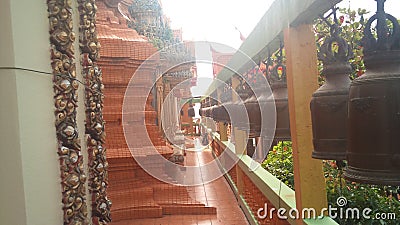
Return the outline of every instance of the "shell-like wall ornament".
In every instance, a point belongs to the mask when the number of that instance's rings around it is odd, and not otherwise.
[[[85,87],[86,85],[85,98],[86,116],[85,133],[88,135],[87,144],[89,160],[89,190],[91,194],[92,204],[92,215],[91,222],[95,225],[106,224],[111,221],[110,210],[112,203],[107,197],[108,175],[108,165],[106,157],[106,150],[104,146],[105,136],[104,128],[105,124],[102,113],[103,107],[103,101],[104,97],[102,92],[104,88],[102,81],[102,74],[101,69],[97,66],[96,62],[99,56],[100,45],[97,38],[96,25],[96,14],[97,8],[94,0],[78,0],[80,17],[79,42],[81,57],[82,69],[82,73],[85,79]]]
[[[76,79],[74,56],[74,42],[76,37],[73,31],[71,0],[48,0],[49,24],[51,63],[53,74],[54,99],[55,103],[55,123],[59,147],[58,152],[60,164],[62,192],[62,207],[64,214],[64,224],[75,224],[88,225],[85,189],[86,176],[83,167],[83,159],[78,137],[76,118],[77,96],[78,83]]]
[[[97,38],[96,25],[95,27],[96,22],[95,18],[97,7],[94,0],[78,0],[79,5],[80,19],[80,45],[81,53],[89,53],[91,60],[95,61],[99,57],[98,52],[100,48],[100,45]]]

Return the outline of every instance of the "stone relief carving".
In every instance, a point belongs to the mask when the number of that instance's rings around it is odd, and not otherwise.
[[[108,165],[106,157],[106,150],[103,146],[105,141],[104,122],[102,113],[104,97],[102,93],[104,88],[102,81],[102,72],[96,63],[99,53],[100,45],[97,38],[96,25],[95,27],[96,19],[95,17],[97,8],[95,4],[95,0],[78,0],[79,6],[79,12],[80,16],[79,43],[81,55],[82,69],[86,87],[85,96],[86,118],[85,131],[88,136],[87,142],[89,161],[89,190],[91,194],[92,204],[92,223],[96,225],[102,224],[106,224],[111,221],[110,212],[111,202],[107,197],[108,175],[107,171]]]
[[[55,122],[58,144],[58,152],[60,164],[62,195],[62,207],[64,214],[64,224],[89,224],[86,201],[85,190],[86,175],[83,165],[83,160],[76,122],[77,95],[78,83],[76,79],[73,44],[75,40],[75,34],[72,30],[73,26],[72,17],[72,2],[69,0],[47,0],[49,14],[51,53],[51,63],[53,74],[55,109]]]

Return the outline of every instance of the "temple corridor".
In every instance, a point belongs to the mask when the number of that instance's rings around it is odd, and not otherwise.
[[[0,173],[0,225],[341,225],[400,225],[400,19],[400,0],[257,0],[253,1],[99,0],[0,0],[0,7]]]
[[[178,225],[194,225],[198,224],[211,225],[220,225],[224,224],[237,225],[245,225],[249,224],[244,214],[239,206],[236,198],[229,185],[223,177],[213,181],[214,182],[192,187],[186,187],[187,192],[192,199],[207,206],[216,208],[216,215],[203,215],[199,214],[185,215],[165,215],[159,218],[136,219],[130,220],[124,220],[116,222],[112,222],[111,225],[158,225],[160,224],[165,225],[169,224]],[[196,144],[194,149],[187,151],[187,154],[185,158],[185,166],[197,166],[202,165],[214,160],[210,147],[201,149],[197,147],[200,145],[198,138],[193,141]],[[202,170],[202,178],[207,176]]]

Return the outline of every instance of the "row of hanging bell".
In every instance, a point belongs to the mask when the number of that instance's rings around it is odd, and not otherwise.
[[[368,20],[364,32],[364,36],[362,40],[366,73],[350,82],[348,76],[351,71],[348,61],[351,56],[351,50],[343,39],[339,37],[337,25],[332,26],[331,37],[327,39],[322,47],[319,57],[324,63],[325,84],[314,93],[311,103],[314,145],[313,157],[318,159],[347,160],[348,164],[343,175],[347,180],[364,183],[387,185],[400,185],[400,65],[400,26],[396,18],[384,12],[384,0],[376,0],[378,7],[377,13]],[[376,20],[376,38],[371,32],[371,24]],[[387,23],[388,19],[393,27],[389,29]]]
[[[243,81],[235,88],[236,96],[238,97],[236,101],[233,101],[232,97],[231,100],[223,104],[223,105],[226,110],[227,116],[229,117],[228,122],[229,123],[233,125],[231,126],[237,127],[241,127],[246,126],[246,121],[248,121],[243,118],[247,117],[244,106],[244,101],[251,95],[250,90],[248,86]],[[231,92],[233,92],[233,89],[231,89]]]
[[[288,100],[286,78],[286,68],[282,61],[282,46],[278,56],[278,61],[267,74],[267,79],[270,84],[272,91],[272,95],[267,92],[264,88],[258,85],[255,85],[254,92],[249,98],[244,101],[244,105],[249,119],[247,124],[245,124],[243,118],[238,125],[238,129],[244,130],[248,129],[250,138],[260,137],[262,130],[269,127],[262,126],[261,109],[265,112],[269,110],[269,107],[276,106],[276,120],[275,133],[273,139],[276,141],[286,141],[291,139],[290,132],[290,124],[289,117]],[[262,74],[257,75],[262,77]],[[258,99],[256,96],[257,93]]]
[[[191,118],[195,117],[195,109],[192,103],[191,102],[188,108],[188,117],[193,117]]]
[[[218,103],[218,101],[214,98],[210,96],[206,97],[203,104],[201,104],[200,115],[204,117],[212,117],[213,115],[213,110],[216,106]]]
[[[229,114],[226,107],[225,106],[227,103],[231,102],[231,98],[232,96],[231,91],[231,87],[228,83],[227,85],[225,85],[221,94],[220,104],[214,108],[212,112],[213,114],[212,118],[217,122],[230,123],[230,119]]]
[[[210,107],[208,107],[207,112],[208,116],[212,118],[213,118],[214,114],[213,112],[218,105],[217,95],[217,91],[215,89],[214,93],[213,91],[209,97],[210,101]]]
[[[245,99],[244,104],[245,109],[246,109],[248,120],[248,123],[244,123],[247,122],[247,121],[242,119],[240,124],[239,122],[238,126],[239,124],[238,129],[242,130],[246,130],[248,129],[249,138],[253,138],[259,136],[261,131],[261,114],[260,110],[259,101],[256,96],[254,92],[256,92],[258,96],[259,95],[263,96],[264,93],[259,90],[259,88],[255,88],[253,92],[249,98]]]
[[[283,58],[282,51],[283,47],[281,46],[278,57],[278,61],[276,65],[272,69],[268,77],[272,91],[272,96],[269,97],[267,101],[275,101],[276,113],[276,125],[275,132],[274,141],[287,141],[291,140],[290,125],[289,111],[288,102],[288,96],[286,74],[286,67],[283,63]]]
[[[349,76],[352,70],[349,59],[353,57],[353,52],[346,40],[339,36],[340,31],[337,23],[331,24],[326,20],[330,28],[330,37],[326,38],[318,53],[318,59],[322,61],[323,65],[323,73],[325,80],[324,84],[312,95],[312,99],[310,104],[311,112],[314,150],[312,154],[312,158],[328,160],[344,160],[346,157],[347,135],[347,114],[348,96],[350,84],[350,80]]]
[[[400,65],[400,26],[396,18],[384,12],[384,6],[385,0],[377,0],[377,11],[375,15],[370,18],[366,24],[363,40],[364,52],[364,61],[366,69],[366,73],[352,82],[350,87],[349,96],[349,135],[347,155],[348,166],[344,174],[345,178],[358,182],[388,185],[400,185]],[[377,38],[371,32],[371,24],[376,21],[376,26]],[[392,24],[392,29],[388,28],[388,21]]]
[[[208,107],[208,100],[209,98],[207,97],[203,99],[200,104],[200,108],[199,112],[200,116],[205,117],[206,117],[206,107]]]

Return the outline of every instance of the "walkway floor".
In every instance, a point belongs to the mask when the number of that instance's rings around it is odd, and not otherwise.
[[[140,219],[110,223],[113,225],[197,225],[249,225],[241,209],[238,204],[234,194],[225,179],[222,177],[210,183],[201,185],[194,187],[188,187],[188,191],[196,201],[203,203],[207,206],[217,207],[217,215],[177,215],[165,216],[161,218],[151,219]],[[187,154],[185,158],[185,165],[192,166],[205,164],[213,160],[213,157],[210,149],[206,148],[198,151],[187,151]],[[199,140],[195,139],[193,144],[197,147],[199,144]],[[202,173],[202,178],[207,175]]]

